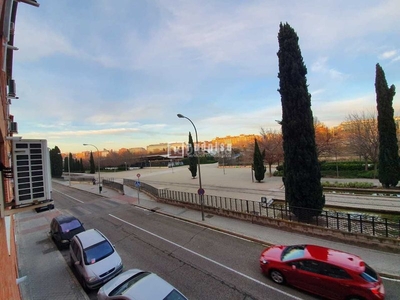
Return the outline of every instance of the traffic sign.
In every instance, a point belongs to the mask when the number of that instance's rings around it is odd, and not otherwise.
[[[137,176],[139,179],[141,175],[140,174],[139,172],[137,175]]]
[[[136,187],[140,187],[141,185],[140,181],[136,181],[135,184]]]
[[[199,188],[198,191],[198,195],[204,195],[205,191],[203,188]]]

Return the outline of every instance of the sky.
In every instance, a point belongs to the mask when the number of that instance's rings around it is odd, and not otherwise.
[[[307,80],[314,117],[329,127],[337,126],[351,114],[376,113],[375,67],[378,62],[385,71],[387,81],[400,89],[400,2],[396,0],[324,0],[285,1],[273,0],[120,0],[116,1],[96,0],[75,1],[67,0],[38,0],[40,8],[20,3],[18,7],[14,44],[19,50],[14,53],[13,77],[16,83],[18,100],[12,100],[10,111],[18,125],[18,135],[25,139],[47,139],[49,148],[59,147],[62,153],[95,150],[82,144],[92,144],[100,150],[116,150],[123,148],[145,147],[151,144],[187,141],[189,130],[195,137],[193,125],[188,120],[176,117],[179,113],[189,118],[196,127],[199,141],[242,134],[260,134],[261,129],[281,131],[276,121],[282,118],[278,73],[278,32],[280,23],[288,23],[299,35],[299,44],[308,73]],[[393,101],[395,116],[400,114],[399,90]]]

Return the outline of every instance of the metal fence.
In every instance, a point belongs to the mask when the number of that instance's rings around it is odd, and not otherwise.
[[[311,218],[307,222],[307,224],[343,231],[381,237],[400,238],[400,219],[398,222],[389,220],[390,219],[360,214],[354,214],[323,210],[319,215]],[[270,205],[256,201],[208,195],[203,195],[203,201],[204,207],[217,208],[226,210],[263,216],[276,219],[280,219],[299,223],[299,219],[291,212],[295,207],[290,208],[279,204],[272,204]],[[151,186],[152,190],[152,194],[160,198],[200,205],[200,198],[199,194],[163,189],[158,190]],[[302,210],[309,215],[316,214],[312,209],[296,208]],[[154,194],[156,190],[158,193]]]
[[[141,182],[137,181],[139,180],[123,179],[123,184],[131,188],[137,189],[140,188],[140,190],[148,193],[156,197],[158,197],[158,189],[148,184]]]

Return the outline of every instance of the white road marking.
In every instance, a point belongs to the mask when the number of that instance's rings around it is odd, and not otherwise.
[[[53,188],[53,190],[61,194],[74,200],[81,203],[86,203],[76,198],[70,196],[57,190]]]
[[[198,256],[204,259],[217,265],[245,278],[264,286],[275,291],[283,294],[294,299],[301,300],[303,299],[298,297],[297,297],[264,283],[245,274],[235,270],[218,262],[211,259],[194,251],[184,247],[178,244],[160,236],[142,228],[122,219],[111,214],[108,215],[122,222],[142,231],[153,236],[158,238],[175,246],[186,251]]]
[[[400,282],[400,279],[391,278],[380,276],[381,278],[386,280],[396,282]]]

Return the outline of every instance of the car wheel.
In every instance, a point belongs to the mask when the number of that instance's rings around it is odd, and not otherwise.
[[[89,289],[84,278],[85,277],[81,275],[79,276],[81,285],[85,292],[88,292],[89,290]]]
[[[285,281],[283,274],[280,271],[276,270],[271,270],[269,275],[272,280],[273,281],[278,284],[283,284]]]
[[[74,269],[74,265],[71,253],[70,256],[69,263],[71,268]]]
[[[54,242],[58,250],[61,250],[62,247],[59,241],[56,240],[58,239],[54,239]]]

